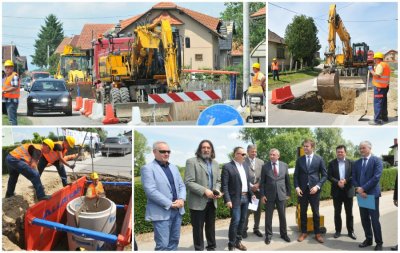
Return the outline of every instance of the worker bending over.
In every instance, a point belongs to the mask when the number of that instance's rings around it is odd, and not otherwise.
[[[100,198],[104,198],[105,196],[105,194],[104,189],[102,184],[99,180],[99,177],[97,173],[96,172],[92,172],[94,173],[91,173],[90,178],[92,181],[92,183],[88,186],[86,194],[86,197],[90,199]]]

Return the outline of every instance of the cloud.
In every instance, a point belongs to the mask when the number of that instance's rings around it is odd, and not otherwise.
[[[232,140],[236,140],[240,139],[241,135],[239,132],[233,132],[229,134],[228,137],[228,138]]]

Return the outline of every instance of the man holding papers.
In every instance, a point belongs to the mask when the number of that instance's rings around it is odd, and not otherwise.
[[[359,195],[359,199],[363,199],[366,201],[360,200],[365,203],[359,202],[359,207],[362,224],[365,234],[366,239],[358,246],[361,248],[371,246],[373,242],[373,236],[374,234],[376,245],[375,250],[381,251],[383,242],[382,237],[381,226],[379,220],[379,198],[381,195],[379,183],[382,173],[383,165],[381,160],[377,157],[371,154],[372,144],[368,141],[362,141],[359,146],[359,150],[362,157],[355,162],[353,171],[352,172],[352,181],[358,195]],[[363,207],[361,207],[362,205],[367,206],[371,201],[367,199],[368,195],[373,195],[372,202],[374,201],[374,209]],[[372,225],[372,231],[371,228],[371,223]]]

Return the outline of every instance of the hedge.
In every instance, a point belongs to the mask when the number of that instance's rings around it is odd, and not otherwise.
[[[12,146],[3,146],[2,149],[2,173],[3,175],[8,174],[8,169],[7,165],[5,161],[6,156],[14,149],[20,145],[14,145]]]

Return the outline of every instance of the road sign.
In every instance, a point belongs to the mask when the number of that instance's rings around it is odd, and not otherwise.
[[[199,117],[197,121],[197,125],[208,126],[231,126],[244,125],[243,119],[240,114],[236,109],[231,106],[222,104],[216,104],[209,107],[202,112]]]

